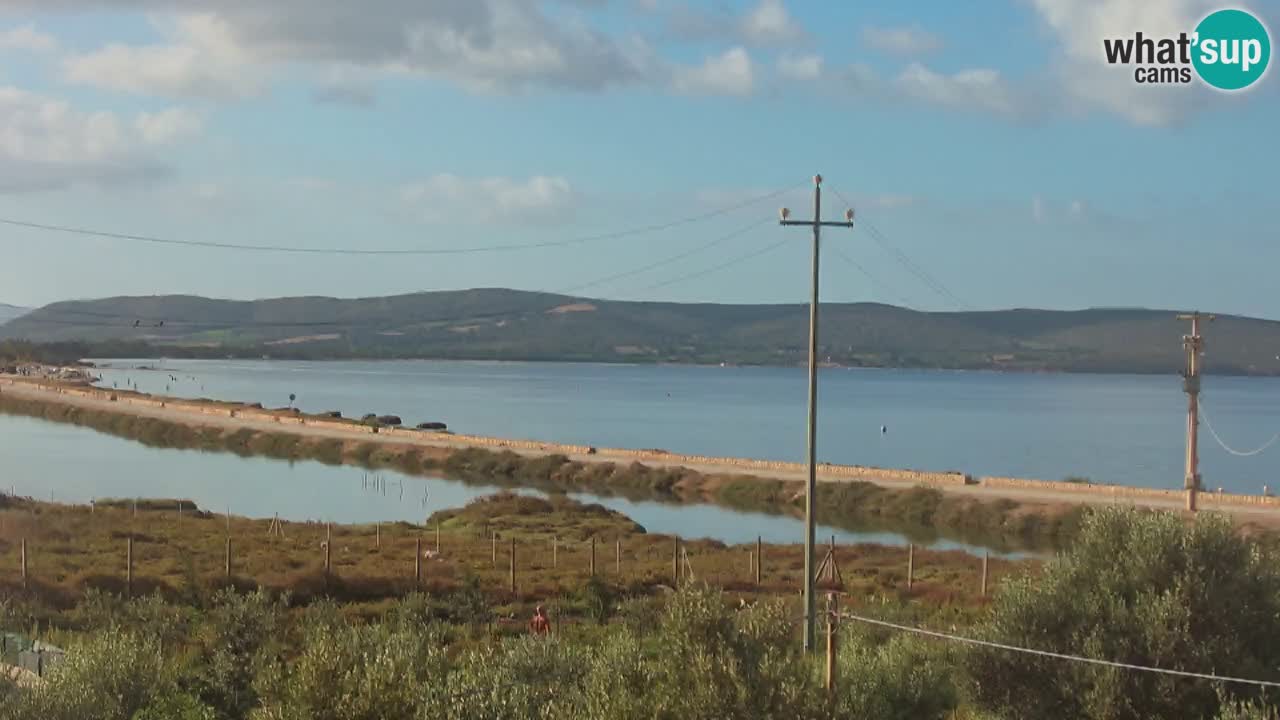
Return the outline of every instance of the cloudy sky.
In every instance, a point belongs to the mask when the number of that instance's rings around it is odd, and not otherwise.
[[[0,0],[0,219],[206,243],[309,248],[402,249],[530,248],[424,255],[341,255],[265,253],[78,236],[0,224],[0,301],[31,306],[71,297],[178,292],[240,298],[303,294],[351,296],[497,285],[630,299],[783,302],[807,297],[806,233],[767,222],[783,203],[806,215],[813,172],[826,176],[826,214],[835,218],[849,200],[868,226],[827,233],[824,299],[888,301],[928,309],[1129,305],[1202,308],[1280,318],[1275,174],[1280,155],[1280,100],[1275,71],[1244,94],[1136,85],[1130,71],[1102,64],[1103,37],[1188,32],[1215,3],[1198,0],[995,0],[983,3],[615,0]],[[1276,27],[1280,2],[1255,0],[1246,6]]]

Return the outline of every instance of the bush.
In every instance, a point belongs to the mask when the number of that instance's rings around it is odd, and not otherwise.
[[[1224,517],[1202,514],[1189,527],[1175,514],[1119,509],[1091,511],[1070,551],[1047,564],[1041,576],[1026,576],[1004,584],[994,602],[990,620],[980,631],[986,639],[1045,650],[1156,667],[1263,679],[1274,678],[1280,657],[1280,559],[1239,536]],[[1214,717],[1221,703],[1214,685],[1206,681],[1081,664],[983,648],[967,655],[976,699],[987,708],[1010,716],[1104,718],[1109,720]]]

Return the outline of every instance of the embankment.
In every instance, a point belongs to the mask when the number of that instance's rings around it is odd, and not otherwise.
[[[473,446],[458,436],[436,436],[436,443],[417,441],[423,433],[378,431],[349,423],[326,421],[304,423],[266,411],[242,408],[235,418],[224,408],[194,404],[200,411],[180,411],[173,402],[145,399],[164,406],[165,415],[141,413],[143,399],[83,403],[77,401],[98,392],[81,388],[27,390],[7,386],[0,388],[0,412],[80,425],[155,447],[195,449],[292,460],[309,459],[326,463],[395,468],[405,473],[441,476],[465,482],[568,492],[578,491],[663,502],[711,502],[737,509],[796,515],[803,513],[803,481],[731,471],[737,466],[729,463],[723,472],[672,464],[669,455],[661,453],[664,463],[618,462],[605,453],[570,455],[541,449],[562,447],[535,443],[539,452],[498,444]],[[898,488],[855,479],[821,483],[817,488],[823,523],[851,529],[896,531],[922,542],[944,537],[1005,549],[1041,549],[1059,546],[1073,533],[1082,511],[1070,504],[1017,502],[1009,499],[950,494],[923,481],[914,485],[902,474]]]

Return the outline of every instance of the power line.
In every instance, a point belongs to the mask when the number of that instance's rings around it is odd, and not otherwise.
[[[864,214],[859,214],[856,224],[867,228],[874,242],[891,255],[909,272],[942,298],[959,307],[966,309],[971,309],[970,305],[962,300],[942,283],[909,257],[892,243],[875,225],[865,218]],[[852,206],[844,196],[833,187],[832,191],[847,205]]]
[[[858,622],[960,643],[1062,660],[1128,670],[1215,681],[1267,687],[1280,688],[1280,682],[1249,679],[1131,664],[1022,647],[960,636],[864,617],[849,613],[841,613],[840,617]]]
[[[868,269],[845,252],[837,245],[833,244],[825,248],[832,251],[843,261],[849,264],[865,277],[874,289],[878,289],[883,290],[883,286]],[[896,297],[903,307],[910,309],[911,302],[902,295],[894,292],[887,292],[892,296]]]
[[[653,290],[711,274],[728,268],[739,263],[771,251],[787,243],[790,239],[783,239],[745,254],[730,259],[722,263],[697,271],[683,275],[658,283],[638,289],[642,291]]]
[[[646,272],[653,269],[678,261],[743,235],[772,220],[765,218],[716,238],[709,242],[673,256],[662,259],[650,264],[604,277],[593,281],[577,285],[557,292],[561,294],[567,294],[615,280],[621,279]]]
[[[611,240],[660,231],[713,218],[771,199],[800,187],[803,183],[791,186],[710,211],[662,222],[612,232],[567,239],[520,244],[510,244],[470,247],[392,249],[388,248],[313,248],[277,245],[252,245],[236,243],[169,238],[155,236],[112,232],[71,226],[40,223],[0,217],[0,224],[30,229],[143,243],[228,250],[319,255],[395,256],[468,254],[559,247]]]
[[[1202,399],[1199,405],[1200,416],[1204,421],[1205,425],[1214,439],[1222,448],[1225,451],[1232,455],[1240,457],[1247,457],[1259,455],[1277,442],[1280,442],[1280,433],[1278,433],[1265,443],[1256,449],[1248,451],[1243,451],[1237,450],[1227,445],[1218,434],[1211,423],[1206,411]]]
[[[82,327],[115,327],[143,330],[171,327],[186,329],[261,328],[325,328],[350,325],[355,320],[315,321],[292,321],[284,320],[267,322],[250,320],[204,321],[175,319],[171,317],[148,317],[119,313],[70,309],[53,309],[54,318],[32,318],[32,320],[49,324]],[[688,250],[639,267],[617,273],[561,290],[541,292],[556,295],[568,295],[579,290],[639,274],[680,260],[746,234],[771,220],[764,218]],[[446,323],[467,320],[480,320],[538,311],[523,307],[482,313],[472,313],[451,317],[430,317],[413,319],[412,323]],[[58,318],[57,315],[100,318],[119,322],[91,322]],[[715,267],[660,284],[666,284],[715,271],[723,268]],[[721,267],[726,267],[758,254],[754,252],[747,256],[733,259]]]

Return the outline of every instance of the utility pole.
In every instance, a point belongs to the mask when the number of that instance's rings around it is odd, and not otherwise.
[[[1185,471],[1186,509],[1190,512],[1197,512],[1197,495],[1201,485],[1201,479],[1198,468],[1198,401],[1200,389],[1200,366],[1199,357],[1205,346],[1200,331],[1200,320],[1204,319],[1210,322],[1214,320],[1215,316],[1202,314],[1197,311],[1189,314],[1179,314],[1177,320],[1189,320],[1191,324],[1191,333],[1183,336],[1183,346],[1186,351],[1186,365],[1183,388],[1188,397],[1186,462]]]
[[[804,569],[805,584],[803,593],[805,609],[804,650],[811,653],[815,650],[816,605],[813,560],[815,537],[817,396],[817,359],[819,304],[820,232],[822,226],[852,227],[854,215],[853,209],[846,210],[844,222],[824,222],[821,218],[821,175],[814,175],[814,212],[812,220],[790,220],[790,210],[784,207],[780,212],[782,226],[807,226],[812,228],[812,278],[809,320],[810,330],[808,365],[808,401],[807,452],[808,472],[805,502],[805,519],[806,527]]]

